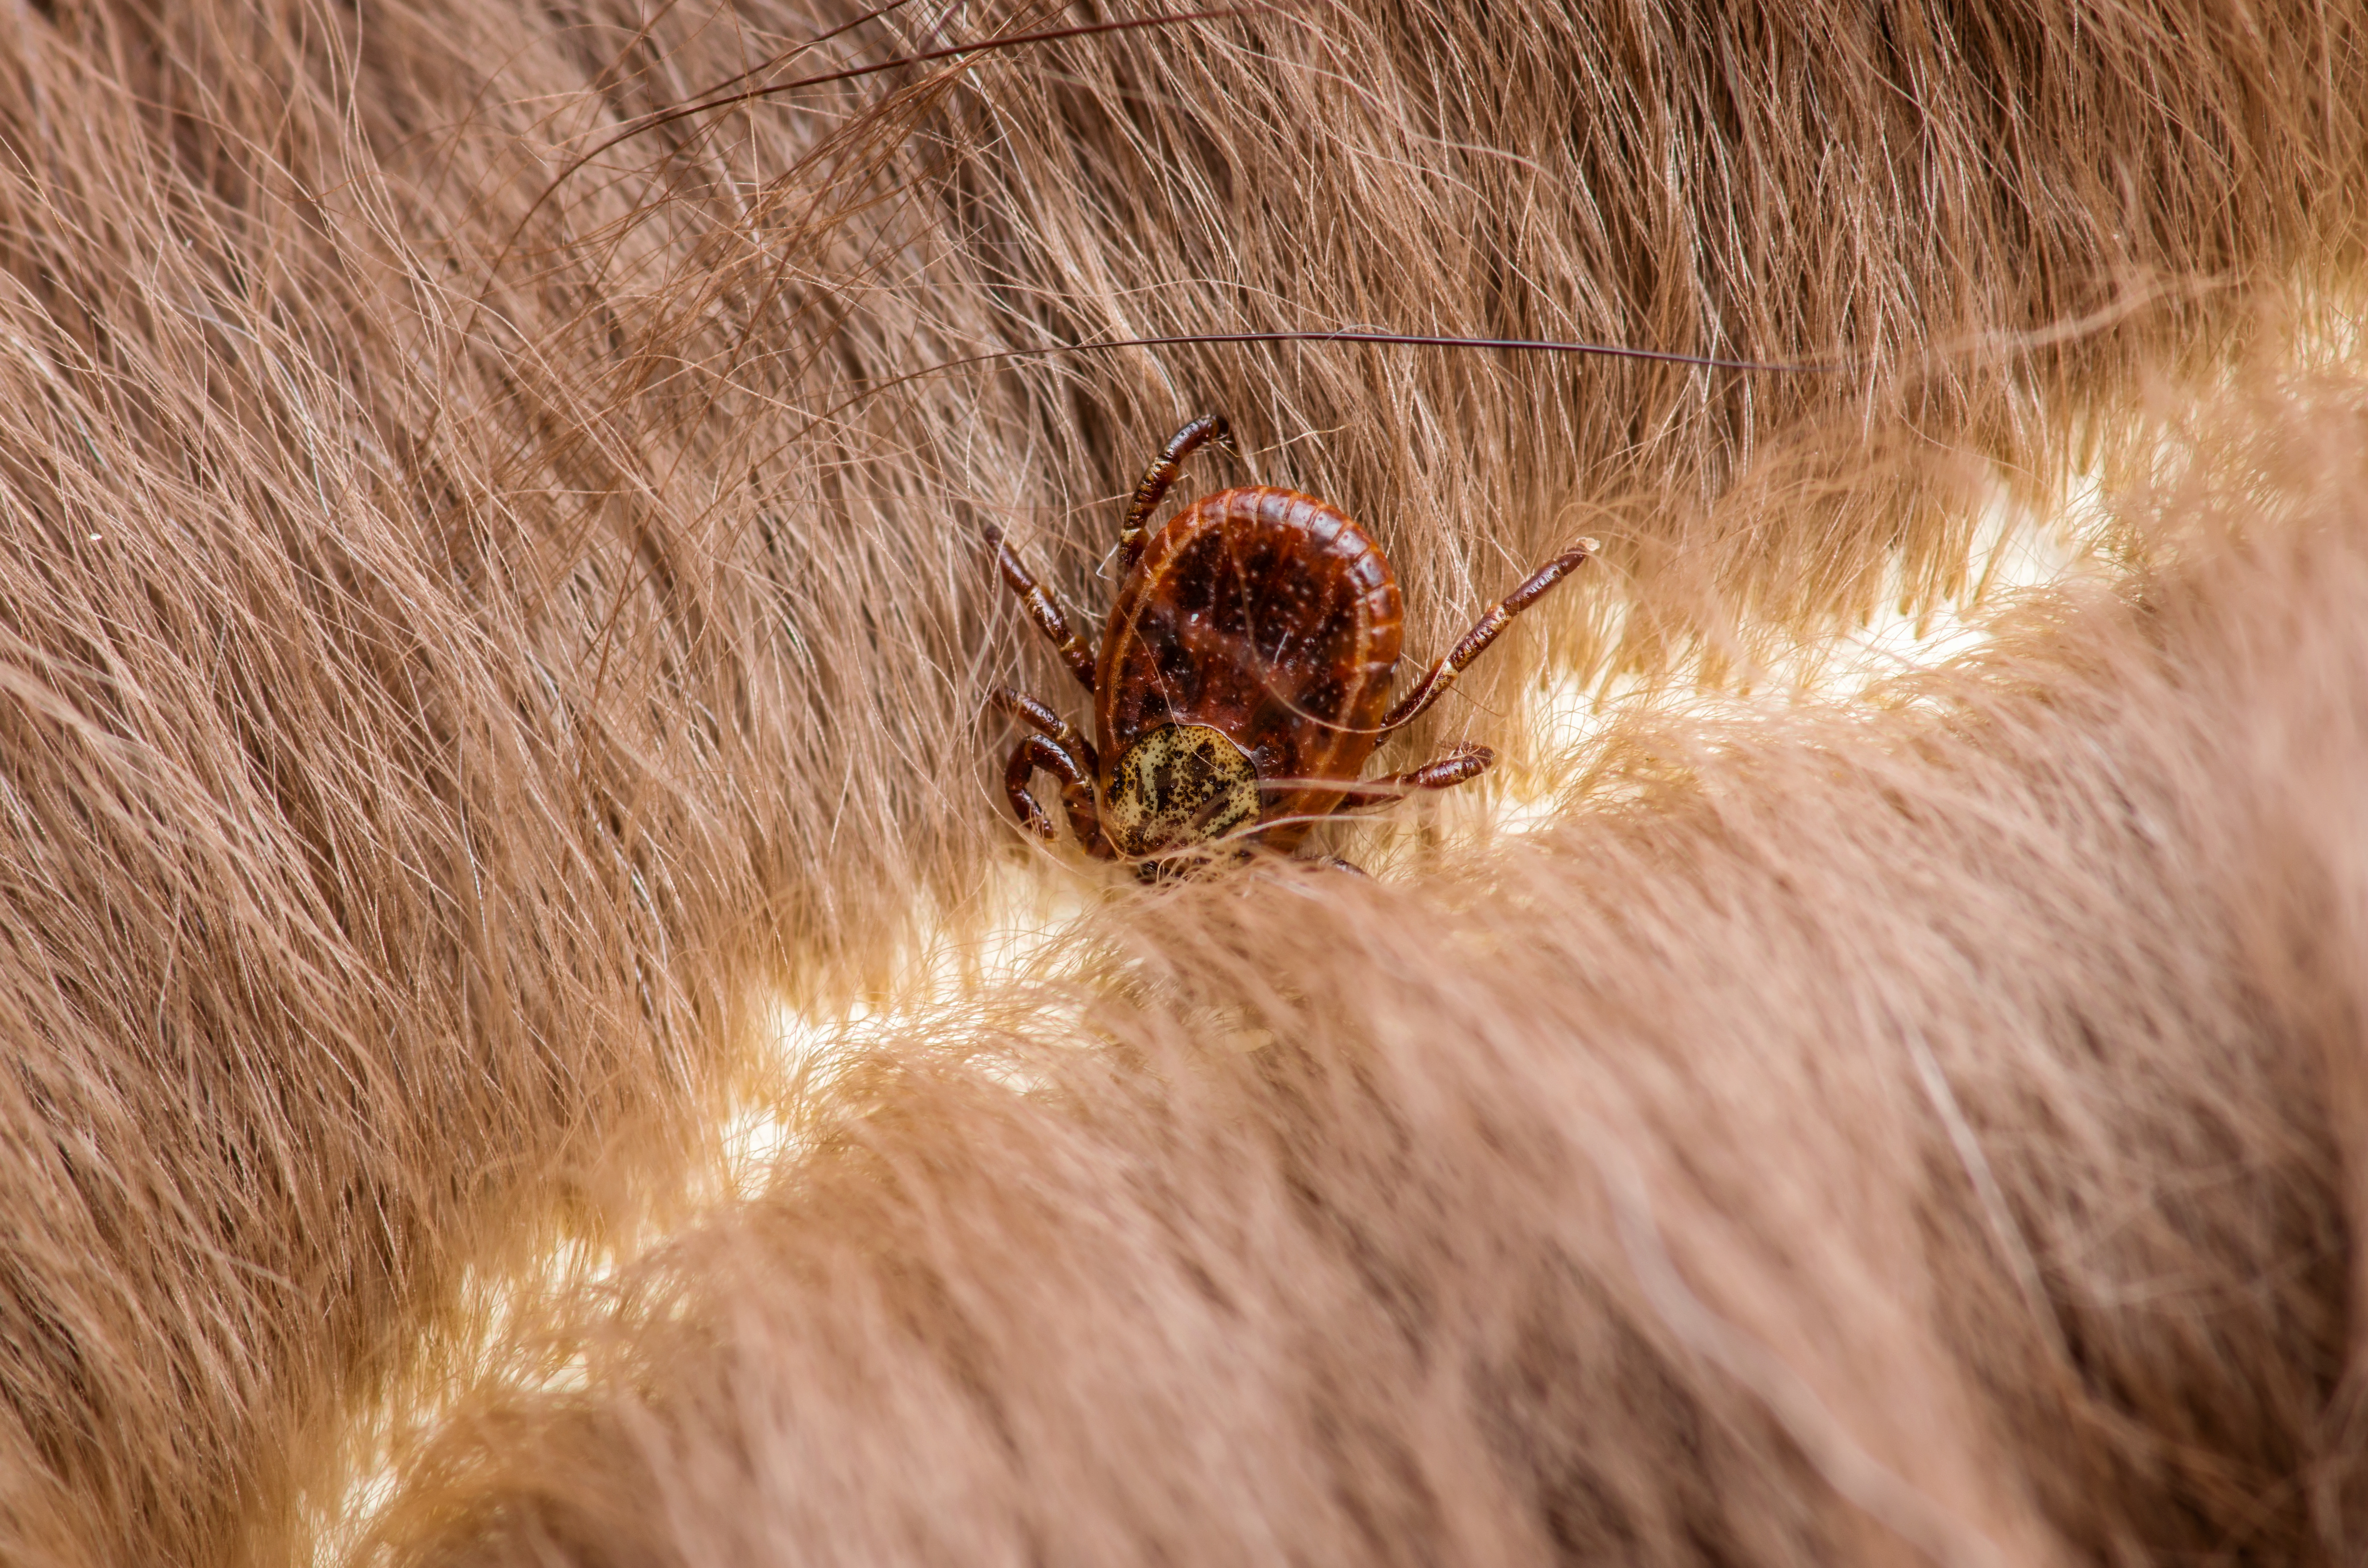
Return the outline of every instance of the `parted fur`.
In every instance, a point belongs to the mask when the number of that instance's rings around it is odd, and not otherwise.
[[[2245,459],[2312,469],[2264,506],[2262,475],[2180,493],[2181,562],[2131,585],[2038,607],[1982,665],[1906,683],[1892,711],[1638,738],[1634,801],[1478,857],[1462,875],[1396,886],[1276,869],[1113,910],[1079,992],[1010,995],[869,1057],[768,1195],[708,1223],[514,1344],[524,1377],[453,1422],[387,1520],[393,1562],[2349,1562],[2360,1556],[2359,1096],[2368,644],[2349,610],[2368,589],[2360,398],[2271,429]]]
[[[1922,603],[1962,585],[1979,464],[2043,488],[2157,363],[2191,374],[2338,318],[2358,260],[2368,61],[2357,6],[1274,8],[844,72],[1098,17],[1042,8],[54,0],[0,18],[0,1561],[271,1562],[305,1551],[298,1494],[334,1509],[356,1461],[336,1437],[470,1381],[484,1301],[564,1236],[620,1243],[674,1209],[772,995],[839,999],[1017,848],[991,795],[984,690],[1051,664],[996,592],[977,539],[996,523],[1090,607],[1124,487],[1181,416],[1224,409],[1246,449],[1194,475],[1316,492],[1372,526],[1406,578],[1417,654],[1577,532],[1607,540],[1606,568],[1412,744],[1507,706],[1545,663],[1690,679],[1843,621],[1894,588]],[[504,1345],[594,1338],[579,1395],[486,1389],[401,1485],[372,1552],[579,1555],[1617,1555],[1759,1561],[1945,1552],[2342,1554],[2359,1421],[2350,1244],[2368,1108],[2353,1041],[2348,492],[2268,459],[2123,540],[2149,598],[2074,616],[2021,665],[1850,735],[1738,743],[1665,784],[1632,769],[1625,808],[1406,889],[1284,876],[1111,907],[1082,1030],[1019,1003],[854,1075],[766,1202],[710,1222],[582,1312],[514,1314]],[[1110,335],[1348,326],[1591,339],[1817,367],[1797,375],[1331,346],[1135,349],[948,363]],[[2269,413],[2244,427],[2340,466],[2344,415]]]

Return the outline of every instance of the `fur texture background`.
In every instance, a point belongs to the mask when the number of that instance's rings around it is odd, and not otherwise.
[[[2191,495],[2197,559],[2121,597],[2051,606],[1982,669],[1922,681],[1884,724],[1805,717],[1784,732],[1659,735],[1639,801],[1410,888],[1275,870],[1116,915],[1076,994],[1020,994],[865,1060],[769,1194],[702,1227],[516,1344],[502,1395],[449,1428],[389,1520],[402,1562],[1384,1561],[1762,1562],[2356,1562],[2355,1123],[2327,1092],[2359,1072],[2361,765],[2368,655],[2347,610],[2368,587],[2355,397],[2324,427],[2326,466],[2263,539],[2257,491],[2230,516]]]
[[[622,1242],[675,1215],[776,994],[827,1005],[888,972],[914,921],[960,933],[984,869],[1013,860],[978,699],[1014,672],[1058,691],[974,542],[996,521],[1090,614],[1117,492],[1186,414],[1232,412],[1246,450],[1195,475],[1299,484],[1373,522],[1430,648],[1574,532],[1607,540],[1606,572],[1508,647],[1407,755],[1463,726],[1495,743],[1541,668],[1712,679],[1898,594],[1922,604],[1962,585],[1981,476],[2040,494],[2076,455],[2201,465],[2123,531],[2133,597],[2065,610],[2021,657],[1838,733],[1653,742],[1634,766],[1533,756],[1587,787],[1546,841],[1480,850],[1402,887],[1286,874],[1101,907],[1072,990],[1005,999],[837,1081],[768,1199],[702,1224],[601,1296],[511,1311],[489,1382],[412,1459],[372,1552],[392,1556],[1579,1555],[1741,1560],[2342,1553],[2357,1448],[2350,1159],[2368,1121],[2353,1003],[2356,416],[2341,388],[2271,399],[2197,439],[2126,418],[2142,366],[2195,377],[2337,319],[2356,273],[2368,70],[2356,7],[1263,9],[872,71],[671,118],[680,105],[1092,17],[1076,11],[648,4],[56,4],[0,12],[0,1559],[51,1562],[277,1561],[306,1550],[298,1498],[343,1495],[356,1423],[477,1378],[483,1282],[533,1278],[559,1237]],[[1790,376],[1306,345],[951,361],[1102,335],[1350,325],[1581,337],[1826,367]],[[572,1393],[527,1374],[582,1355]]]

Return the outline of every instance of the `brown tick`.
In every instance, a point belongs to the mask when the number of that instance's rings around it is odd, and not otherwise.
[[[1006,790],[1020,823],[1049,842],[1056,828],[1029,788],[1037,768],[1054,776],[1073,833],[1092,856],[1132,860],[1143,879],[1210,858],[1213,845],[1246,851],[1253,843],[1287,853],[1324,816],[1471,780],[1494,764],[1489,748],[1467,744],[1412,770],[1370,780],[1359,777],[1377,741],[1426,711],[1514,619],[1588,558],[1592,542],[1583,540],[1537,571],[1482,619],[1393,706],[1387,700],[1403,636],[1401,594],[1383,553],[1350,518],[1326,502],[1276,487],[1229,488],[1195,501],[1155,530],[1145,525],[1192,451],[1229,437],[1225,419],[1211,414],[1184,426],[1150,466],[1129,503],[1120,543],[1121,585],[1097,655],[992,526],[985,533],[1004,578],[1094,701],[1095,738],[1090,743],[1044,704],[1006,687],[991,694],[988,705],[1031,727],[1006,767]]]

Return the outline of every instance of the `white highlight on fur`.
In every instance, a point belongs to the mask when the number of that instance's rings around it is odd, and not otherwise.
[[[1073,881],[1033,875],[1032,863],[1000,866],[965,905],[916,915],[915,938],[894,962],[893,985],[835,1006],[768,992],[750,1010],[764,1021],[752,1066],[715,1127],[719,1168],[715,1178],[696,1194],[694,1211],[674,1217],[686,1228],[697,1222],[699,1209],[723,1210],[759,1194],[806,1145],[814,1108],[827,1104],[836,1076],[866,1045],[929,1032],[968,1011],[965,999],[1041,972],[1045,956],[1088,911],[1089,893]],[[482,1353],[472,1369],[483,1376],[497,1370],[482,1354],[505,1342],[505,1329],[530,1297],[597,1284],[650,1237],[626,1237],[613,1250],[596,1253],[578,1240],[564,1241],[516,1279],[490,1275],[464,1285],[470,1340]],[[394,1493],[398,1458],[366,1419],[349,1438],[369,1449],[342,1494],[313,1510],[312,1562],[319,1568],[346,1562]],[[579,1360],[554,1367],[527,1382],[554,1391],[580,1385],[584,1369]],[[455,1382],[449,1400],[431,1402],[415,1413],[428,1431],[466,1400],[466,1389]]]
[[[452,1338],[475,1354],[465,1358],[471,1373],[481,1378],[500,1370],[519,1386],[562,1392],[586,1387],[586,1366],[580,1354],[552,1363],[525,1377],[518,1367],[496,1368],[495,1349],[509,1341],[512,1325],[539,1310],[538,1301],[598,1285],[611,1276],[631,1246],[603,1247],[569,1236],[541,1255],[537,1266],[515,1271],[471,1269],[460,1288],[461,1325]],[[355,1453],[347,1485],[326,1506],[316,1501],[309,1506],[309,1561],[313,1568],[342,1568],[352,1562],[398,1486],[403,1455],[387,1426],[381,1406],[340,1434]],[[445,1378],[431,1385],[440,1396],[417,1400],[410,1416],[422,1431],[437,1429],[466,1401],[468,1379]]]
[[[786,1157],[805,1147],[809,1108],[826,1102],[834,1080],[853,1055],[871,1044],[932,1032],[938,1024],[969,1014],[965,1000],[1041,972],[1043,958],[1088,911],[1088,891],[1073,881],[1034,875],[1030,863],[1001,865],[965,906],[916,914],[912,928],[918,934],[893,966],[898,978],[891,987],[835,1006],[827,1000],[804,1004],[785,995],[770,994],[760,1006],[771,1022],[755,1071],[718,1130],[724,1171],[723,1199],[744,1199],[763,1190]]]
[[[1475,832],[1521,832],[1543,825],[1556,815],[1566,782],[1624,718],[1647,709],[1666,718],[1674,707],[1709,718],[1732,718],[1804,701],[1827,704],[1864,699],[1886,681],[1976,652],[1991,640],[1986,620],[2016,597],[2059,585],[2080,574],[2108,570],[2098,549],[2108,518],[2100,475],[2076,472],[2043,512],[2015,496],[2002,481],[1992,485],[1978,521],[1962,594],[1917,614],[1897,608],[1909,597],[1896,569],[1884,587],[1885,611],[1836,635],[1796,644],[1732,688],[1702,690],[1678,699],[1628,673],[1593,681],[1551,674],[1533,689],[1525,722],[1542,766],[1503,765],[1471,793],[1489,801],[1481,821],[1466,823]],[[1614,609],[1611,631],[1615,636],[1621,609]]]

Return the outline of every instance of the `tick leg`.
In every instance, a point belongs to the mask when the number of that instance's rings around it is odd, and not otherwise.
[[[1077,731],[1042,703],[1008,687],[996,688],[988,694],[987,708],[1032,727],[1080,761],[1088,777],[1099,777],[1099,759],[1093,745]]]
[[[1420,767],[1349,786],[1338,811],[1346,812],[1378,806],[1415,791],[1442,790],[1464,783],[1491,768],[1496,758],[1493,750],[1483,745],[1468,744],[1457,747]]]
[[[1232,437],[1229,424],[1223,415],[1210,414],[1196,418],[1177,431],[1147,470],[1129,503],[1121,530],[1121,568],[1131,568],[1142,548],[1144,525],[1180,472],[1181,464],[1207,442],[1229,443]]]
[[[1000,528],[991,523],[983,530],[985,540],[996,551],[996,563],[1005,581],[1022,602],[1031,619],[1055,648],[1076,679],[1089,693],[1095,689],[1094,653],[1071,625],[1062,608],[1040,585],[1006,542]]]
[[[1049,844],[1058,836],[1052,820],[1030,791],[1029,786],[1035,769],[1042,768],[1061,781],[1063,803],[1072,829],[1083,847],[1100,859],[1115,856],[1100,831],[1089,778],[1075,756],[1056,742],[1042,734],[1030,734],[1016,747],[1006,767],[1006,790],[1016,813],[1025,826]]]
[[[1557,583],[1585,562],[1599,547],[1592,540],[1581,540],[1571,549],[1548,562],[1487,612],[1383,720],[1380,728],[1384,732],[1401,727],[1416,719],[1449,689],[1466,666],[1484,652],[1516,617],[1530,608]]]

